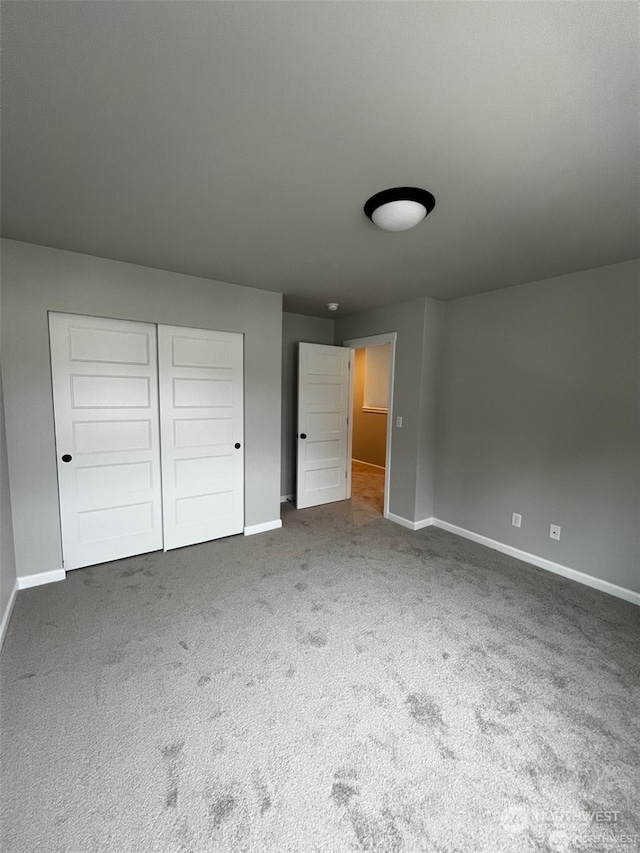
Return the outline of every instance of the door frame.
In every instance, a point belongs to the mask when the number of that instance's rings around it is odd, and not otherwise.
[[[391,457],[393,426],[393,409],[395,362],[395,353],[397,337],[397,332],[390,332],[381,334],[345,340],[342,342],[342,346],[351,348],[352,350],[389,344],[390,348],[389,355],[389,374],[388,397],[387,425],[385,464],[385,473],[383,517],[389,519]],[[349,461],[348,470],[349,496],[351,492],[351,468],[353,420],[353,370],[350,371],[350,379],[349,423],[347,452]]]

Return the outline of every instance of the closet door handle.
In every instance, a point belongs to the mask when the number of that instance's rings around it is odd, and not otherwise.
[[[238,442],[234,444],[235,449],[239,449],[241,448],[241,444]]]
[[[306,439],[307,437],[308,436],[304,433],[301,433],[300,436],[301,439]]]
[[[72,461],[72,456],[69,454],[65,454],[61,457],[63,462],[67,463],[71,461]]]

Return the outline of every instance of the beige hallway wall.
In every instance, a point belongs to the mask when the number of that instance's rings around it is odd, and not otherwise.
[[[386,445],[387,413],[363,411],[365,363],[366,348],[355,350],[353,405],[353,433],[352,458],[382,467],[385,467]]]

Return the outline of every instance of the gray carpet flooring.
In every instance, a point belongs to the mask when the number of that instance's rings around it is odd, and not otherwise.
[[[412,533],[383,519],[363,500],[298,511],[285,506],[282,530],[247,538],[236,537],[167,553],[150,554],[70,573],[66,582],[20,592],[1,658],[2,853],[92,853],[242,851],[419,851],[491,853],[534,851],[635,851],[640,827],[638,812],[640,622],[637,608],[433,528]]]

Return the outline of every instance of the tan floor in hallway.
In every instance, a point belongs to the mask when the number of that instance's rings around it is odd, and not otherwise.
[[[369,465],[356,460],[352,460],[352,500],[363,504],[374,509],[382,516],[384,509],[384,489],[385,469]]]

